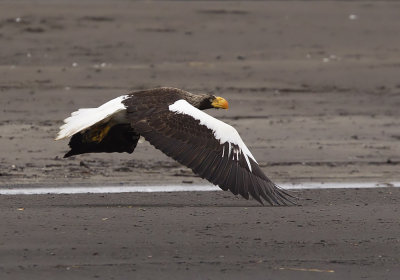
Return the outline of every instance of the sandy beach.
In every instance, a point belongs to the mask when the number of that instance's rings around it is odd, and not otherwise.
[[[195,192],[140,194],[5,196],[0,196],[1,224],[0,275],[2,279],[46,279],[50,278],[65,279],[125,279],[129,278],[152,279],[172,278],[177,279],[397,279],[400,274],[399,260],[400,252],[399,234],[400,188],[384,189],[315,190],[301,192],[305,199],[297,207],[262,207],[254,202],[236,198],[225,192]]]
[[[319,182],[373,182],[387,184],[388,188],[366,189],[302,190],[295,193],[301,198],[299,207],[261,207],[255,202],[237,198],[225,192],[192,192],[137,194],[109,194],[1,196],[0,278],[115,279],[153,279],[168,276],[178,279],[391,279],[399,278],[399,189],[390,187],[390,182],[399,181],[400,155],[400,37],[393,35],[400,30],[399,2],[329,1],[235,2],[226,1],[208,2],[178,1],[174,2],[88,1],[33,1],[1,1],[0,17],[0,188],[173,184],[196,185],[207,183],[147,143],[139,144],[134,154],[96,154],[62,158],[67,149],[67,141],[54,141],[58,128],[71,112],[82,107],[95,107],[129,91],[162,86],[172,86],[198,93],[206,92],[225,97],[231,103],[228,111],[207,111],[212,115],[234,126],[255,156],[264,172],[276,183]]]

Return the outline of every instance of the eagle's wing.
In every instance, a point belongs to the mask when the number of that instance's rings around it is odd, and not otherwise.
[[[182,164],[190,168],[197,174],[224,190],[229,190],[235,195],[239,194],[248,199],[250,194],[253,198],[263,204],[263,199],[272,205],[281,205],[292,204],[291,196],[268,179],[262,171],[251,153],[244,143],[236,130],[231,126],[215,118],[192,106],[186,100],[180,99],[166,109],[151,113],[142,113],[140,119],[136,118],[139,112],[135,112],[132,116],[132,127],[153,145]]]

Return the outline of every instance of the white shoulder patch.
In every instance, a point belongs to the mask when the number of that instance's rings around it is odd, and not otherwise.
[[[169,106],[169,110],[176,113],[188,115],[199,121],[201,125],[204,125],[208,128],[212,130],[216,139],[219,140],[220,144],[229,143],[229,149],[226,153],[224,149],[222,156],[230,156],[231,152],[234,152],[236,156],[236,160],[240,159],[239,158],[239,153],[243,153],[250,171],[252,170],[250,162],[248,158],[249,157],[257,163],[254,157],[244,143],[236,129],[229,125],[219,120],[196,108],[190,104],[185,100],[182,99],[177,101]],[[237,145],[240,149],[240,151],[234,150],[232,144]]]
[[[86,129],[95,124],[121,111],[126,109],[125,105],[121,102],[129,96],[125,95],[111,100],[97,108],[82,108],[72,113],[70,117],[66,118],[64,121],[65,124],[60,127],[60,130],[55,140],[58,140],[69,137],[81,131]]]

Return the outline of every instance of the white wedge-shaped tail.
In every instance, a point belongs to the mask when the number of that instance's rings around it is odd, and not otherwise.
[[[57,136],[55,139],[56,140],[67,138],[90,127],[99,122],[103,121],[121,111],[125,110],[126,108],[122,101],[129,97],[126,95],[113,99],[97,108],[83,108],[76,111],[72,113],[70,117],[66,118],[64,121],[65,124],[61,126]]]

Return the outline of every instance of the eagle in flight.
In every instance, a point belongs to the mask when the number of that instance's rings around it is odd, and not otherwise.
[[[239,194],[247,199],[251,196],[263,205],[265,201],[272,205],[283,205],[294,204],[292,196],[272,182],[261,170],[255,158],[245,144],[236,130],[231,126],[207,114],[203,110],[213,108],[228,109],[228,102],[223,98],[208,94],[197,95],[180,89],[165,87],[133,92],[116,98],[96,108],[83,108],[72,113],[70,117],[65,119],[55,140],[71,137],[69,144],[70,150],[64,157],[87,153],[133,152],[141,135],[155,147],[182,164],[192,169],[194,173],[225,190],[230,190],[235,196]]]

